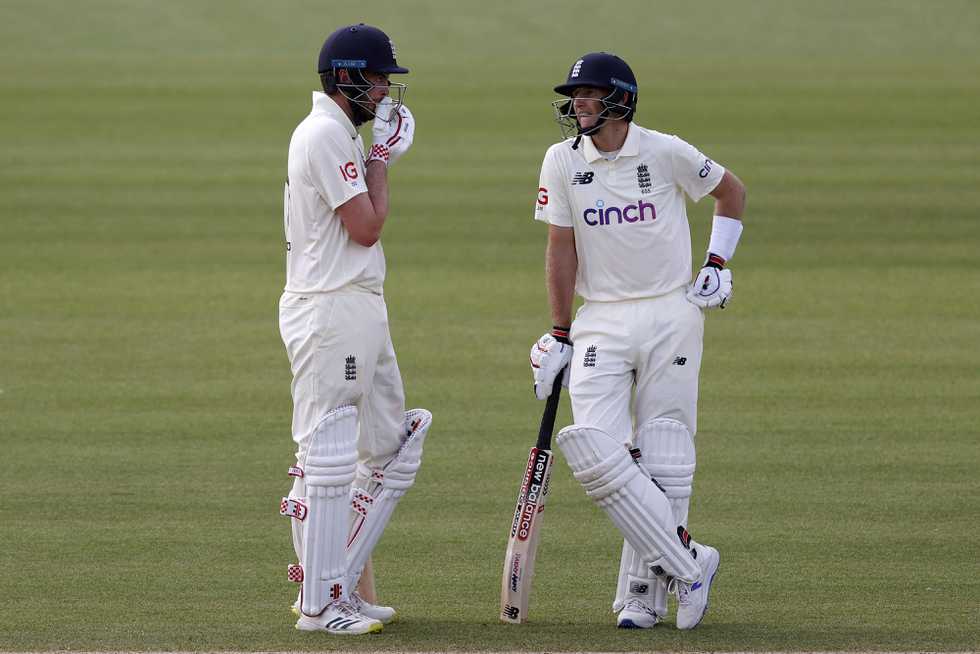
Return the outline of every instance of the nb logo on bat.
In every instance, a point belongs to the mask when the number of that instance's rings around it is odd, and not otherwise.
[[[503,608],[502,614],[507,618],[512,620],[516,620],[520,613],[520,608],[508,605]]]

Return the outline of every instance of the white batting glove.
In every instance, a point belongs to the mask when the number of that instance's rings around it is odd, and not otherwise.
[[[534,382],[534,389],[537,399],[544,400],[550,396],[555,379],[560,371],[566,369],[563,379],[563,386],[567,387],[569,375],[567,368],[573,356],[573,347],[565,335],[557,337],[551,333],[546,333],[532,347],[530,353],[530,360]]]
[[[687,299],[692,303],[704,309],[715,307],[724,309],[732,295],[733,289],[732,273],[729,269],[723,268],[724,261],[715,255],[709,255],[708,259],[697,275],[687,291]]]
[[[378,103],[372,128],[373,142],[367,161],[379,160],[390,166],[408,150],[412,144],[414,137],[415,123],[412,114],[404,104],[398,106],[397,110],[393,112],[393,102],[390,97],[385,97]]]

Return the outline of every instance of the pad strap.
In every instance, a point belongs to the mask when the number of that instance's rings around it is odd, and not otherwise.
[[[280,505],[280,515],[293,518],[302,521],[306,519],[308,512],[308,507],[302,501],[287,497],[282,497]]]

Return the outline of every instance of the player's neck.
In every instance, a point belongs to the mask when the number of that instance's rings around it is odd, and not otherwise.
[[[592,135],[593,144],[599,151],[606,152],[611,152],[616,151],[622,148],[625,142],[630,124],[622,120],[606,121],[597,133]]]
[[[329,94],[329,96],[342,110],[355,127],[355,129],[359,127],[359,124],[355,121],[353,108],[350,102],[342,93],[338,92],[339,93]]]

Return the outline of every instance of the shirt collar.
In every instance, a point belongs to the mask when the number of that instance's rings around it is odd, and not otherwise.
[[[353,139],[357,137],[358,133],[350,119],[340,106],[331,98],[323,92],[314,91],[312,95],[313,101],[313,106],[312,113],[317,114],[325,114],[331,117],[342,125]]]
[[[626,156],[637,156],[639,153],[639,139],[638,130],[632,122],[628,126],[627,136],[622,147],[614,161]],[[601,153],[595,146],[592,140],[591,136],[583,136],[583,155],[588,163],[592,164],[603,158]]]

